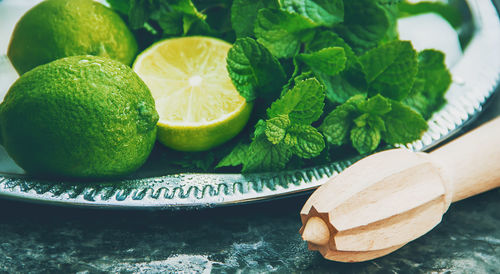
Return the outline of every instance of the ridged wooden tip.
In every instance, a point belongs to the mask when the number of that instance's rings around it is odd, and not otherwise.
[[[312,217],[308,219],[308,220],[304,228],[302,235],[302,240],[318,245],[324,245],[328,243],[330,238],[330,233],[327,225],[321,218],[317,217]]]

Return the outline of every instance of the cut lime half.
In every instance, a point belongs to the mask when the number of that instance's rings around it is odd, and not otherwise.
[[[140,76],[150,89],[155,100],[157,110],[160,116],[158,124],[158,140],[166,146],[176,150],[187,151],[200,151],[207,150],[228,141],[240,132],[248,121],[251,111],[251,107],[235,88],[228,74],[226,67],[226,56],[232,44],[214,38],[213,37],[188,37],[167,39],[156,43],[139,55],[133,66],[134,71]]]

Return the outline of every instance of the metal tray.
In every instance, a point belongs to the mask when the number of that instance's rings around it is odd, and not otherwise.
[[[35,202],[84,207],[136,209],[174,209],[197,208],[239,204],[274,199],[292,195],[308,193],[362,157],[362,156],[351,157],[320,166],[296,170],[249,174],[230,174],[174,173],[166,171],[162,176],[147,176],[148,172],[136,174],[136,178],[117,181],[86,182],[50,181],[37,179],[23,173],[21,169],[14,165],[0,146],[0,169],[6,165],[11,167],[10,172],[8,168],[3,168],[4,172],[0,172],[0,197]],[[481,112],[485,102],[494,92],[499,82],[500,72],[500,25],[497,12],[492,2],[484,0],[467,0],[463,6],[467,9],[468,18],[465,27],[470,29],[463,55],[452,67],[453,82],[446,95],[448,101],[444,108],[433,115],[429,122],[429,129],[420,140],[404,146],[413,151],[425,151],[450,138]],[[0,74],[6,71],[5,67],[10,65],[5,57],[0,56]]]

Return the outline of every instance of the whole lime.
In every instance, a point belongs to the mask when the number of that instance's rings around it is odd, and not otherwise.
[[[7,54],[13,65],[20,75],[38,66],[63,57],[79,55],[92,55],[108,57],[119,61],[127,65],[131,64],[137,52],[137,43],[133,35],[119,15],[112,10],[92,0],[46,0],[29,10],[17,23],[11,38]]]
[[[9,90],[0,106],[0,135],[3,145],[13,160],[29,173],[52,176],[87,178],[97,178],[114,177],[130,173],[142,165],[150,153],[155,142],[158,116],[152,95],[146,85],[129,67],[108,58],[92,56],[74,56],[61,59],[39,66],[20,77]]]

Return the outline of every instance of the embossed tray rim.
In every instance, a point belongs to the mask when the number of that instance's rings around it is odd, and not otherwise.
[[[362,157],[358,156],[349,159],[338,161],[325,165],[297,170],[248,174],[213,174],[185,173],[138,179],[123,180],[118,182],[103,182],[89,183],[43,181],[24,175],[0,173],[0,197],[33,202],[92,208],[151,209],[177,209],[198,208],[240,204],[280,198],[309,192],[322,184]],[[469,7],[476,30],[461,59],[451,70],[454,81],[447,93],[448,104],[429,120],[429,129],[419,141],[402,146],[414,151],[425,151],[452,137],[481,112],[486,101],[494,92],[499,82],[500,70],[500,25],[495,7],[491,1],[477,0],[465,0]]]

